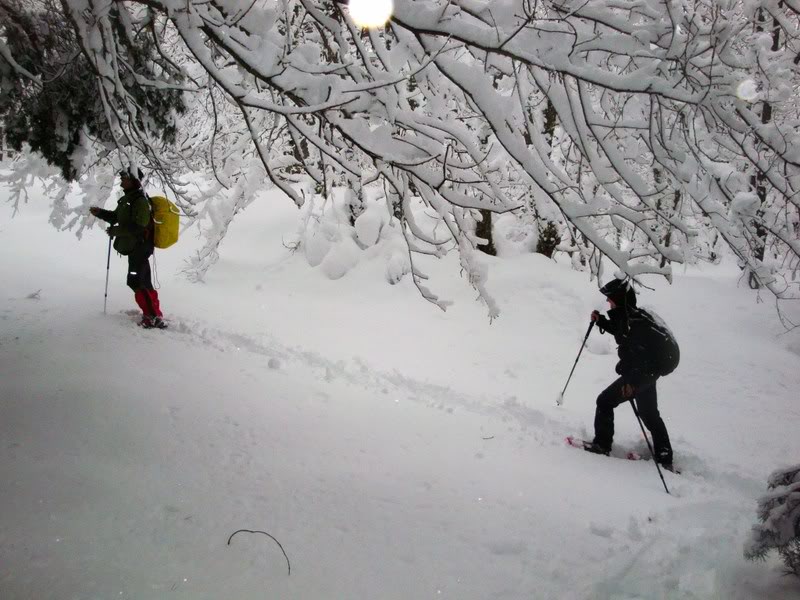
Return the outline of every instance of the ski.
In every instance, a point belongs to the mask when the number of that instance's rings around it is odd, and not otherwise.
[[[586,447],[592,445],[591,441],[572,436],[568,436],[564,439],[568,446],[579,449],[586,450]],[[623,458],[627,460],[635,461],[644,460],[650,460],[650,456],[645,456],[633,451],[628,451],[623,455],[617,455],[611,454],[607,457],[619,459]],[[674,467],[670,469],[666,467],[662,464],[661,467],[675,474],[681,474],[681,471]]]
[[[569,446],[585,450],[587,446],[591,446],[592,442],[587,440],[570,436],[568,436],[564,439]],[[624,457],[628,460],[642,460],[643,458],[640,454],[631,451],[626,453]],[[608,455],[613,458],[621,458],[617,456]]]

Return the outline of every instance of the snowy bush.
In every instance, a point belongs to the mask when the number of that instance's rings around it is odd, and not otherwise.
[[[412,270],[409,251],[397,219],[390,216],[385,199],[368,190],[366,194],[367,198],[361,205],[361,212],[352,226],[349,219],[352,195],[345,189],[335,188],[327,202],[316,205],[311,203],[300,220],[300,246],[303,250],[306,260],[312,268],[319,268],[326,278],[336,280],[345,276],[361,262],[377,260],[385,262],[385,279],[393,286]],[[409,214],[417,214],[416,219],[423,215],[422,206],[413,205],[408,208]],[[423,223],[419,226],[431,231],[436,224]]]
[[[552,221],[548,221],[541,231],[537,242],[536,251],[551,259],[554,252],[561,241],[561,237],[556,224]]]
[[[775,471],[768,479],[768,487],[771,491],[758,500],[758,515],[760,523],[753,527],[750,538],[745,546],[744,553],[745,557],[751,560],[763,560],[772,549],[777,550],[789,572],[800,577],[800,463],[791,467]]]
[[[528,219],[524,219],[511,213],[498,216],[494,222],[495,243],[499,256],[514,256],[523,253],[529,253],[534,252],[538,241],[538,234],[534,224]]]

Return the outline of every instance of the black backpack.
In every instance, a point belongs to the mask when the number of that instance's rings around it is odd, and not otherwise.
[[[655,365],[660,376],[665,376],[670,374],[678,367],[680,360],[680,350],[677,342],[674,336],[665,323],[657,314],[650,310],[638,309],[644,319],[648,325],[648,344],[655,358]]]

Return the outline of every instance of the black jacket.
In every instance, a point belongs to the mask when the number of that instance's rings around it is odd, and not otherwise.
[[[151,209],[149,200],[140,187],[126,193],[119,199],[117,208],[113,211],[100,209],[95,216],[110,223],[109,234],[115,238],[114,245],[115,250],[123,255],[129,255],[142,246],[152,246],[152,236],[150,231],[151,223]]]
[[[658,378],[659,353],[660,349],[654,338],[656,332],[654,320],[647,312],[632,306],[624,307],[618,306],[608,311],[608,318],[601,315],[597,322],[602,334],[606,332],[613,334],[618,347],[619,362],[616,367],[617,373],[622,376],[624,382],[639,387],[651,384]]]

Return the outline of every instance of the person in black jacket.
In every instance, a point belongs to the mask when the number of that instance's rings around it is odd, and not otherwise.
[[[150,200],[143,191],[140,179],[143,175],[139,169],[135,174],[129,167],[120,172],[121,187],[125,193],[119,200],[116,209],[111,211],[96,207],[90,207],[90,213],[94,216],[110,223],[108,234],[114,238],[114,249],[119,253],[128,257],[127,285],[134,291],[135,299],[143,314],[140,326],[147,328],[165,328],[167,324],[163,321],[158,294],[152,284],[149,257],[153,254],[154,248]]]
[[[590,316],[602,333],[608,332],[614,336],[617,343],[619,360],[615,370],[620,376],[598,396],[594,423],[595,435],[593,442],[585,447],[588,451],[608,455],[612,446],[614,431],[614,409],[622,403],[635,400],[642,421],[652,435],[655,459],[668,469],[672,469],[673,455],[668,433],[658,409],[656,383],[661,371],[660,365],[670,359],[660,355],[663,351],[658,343],[658,336],[664,336],[664,325],[656,322],[652,315],[636,307],[636,294],[629,282],[615,279],[599,290],[606,297],[610,305],[607,318],[594,310]]]

